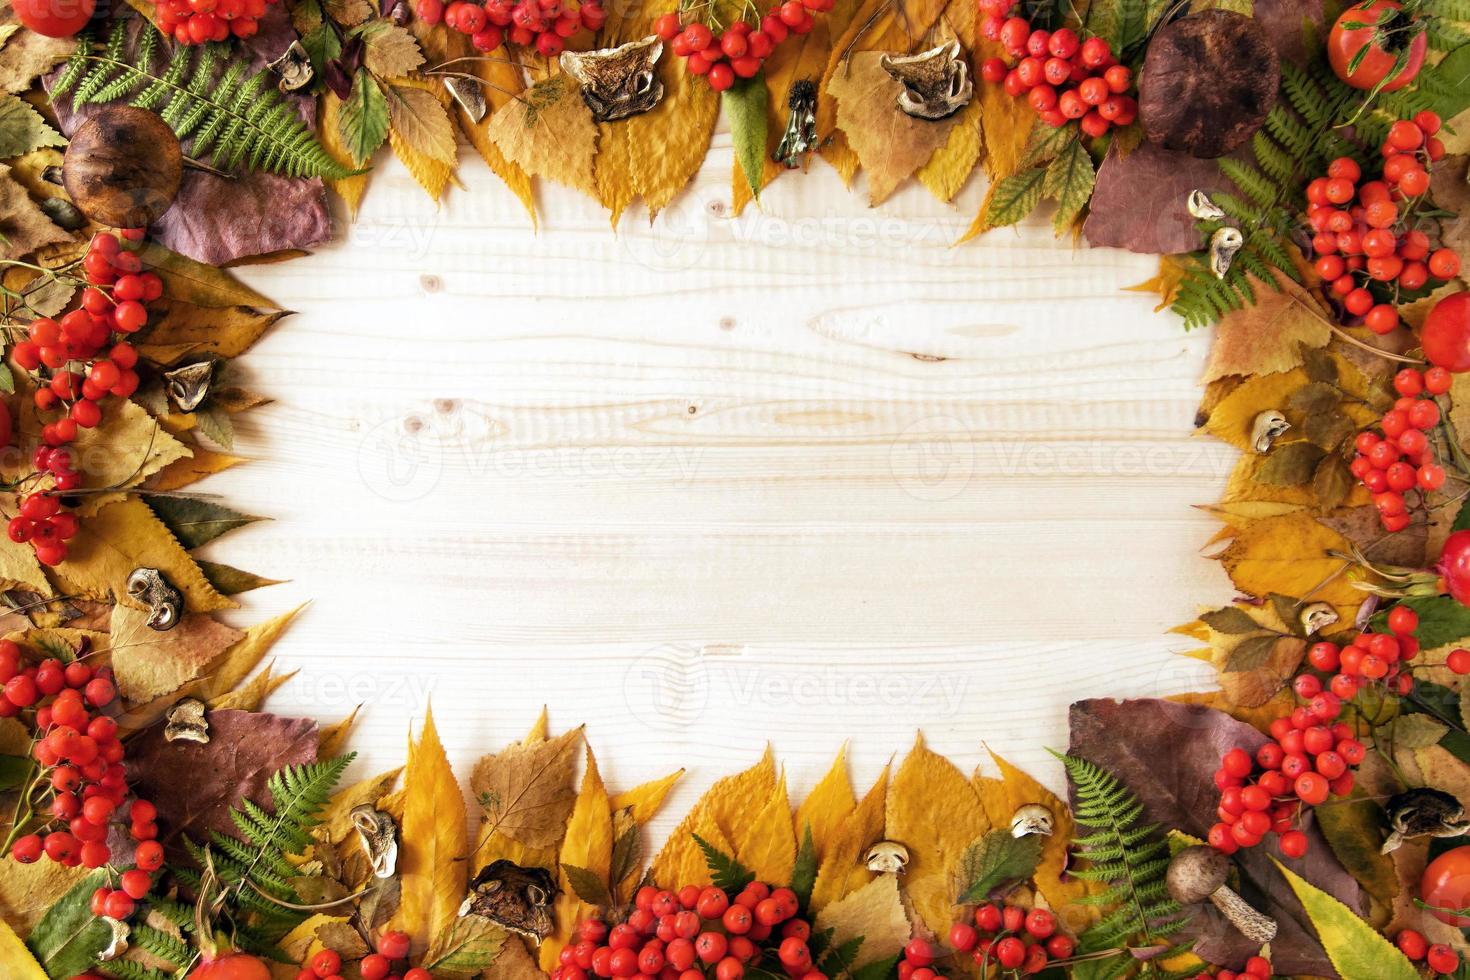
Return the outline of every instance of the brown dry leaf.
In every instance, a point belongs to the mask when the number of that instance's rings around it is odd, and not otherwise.
[[[150,325],[140,337],[138,347],[141,355],[164,364],[172,364],[187,354],[209,354],[226,358],[238,356],[255,343],[270,327],[290,313],[286,311],[250,306],[209,307],[196,305],[166,296],[151,307],[156,313]]]
[[[1455,218],[1440,218],[1442,244],[1459,255],[1463,263],[1470,263],[1470,156],[1460,155],[1442,160],[1433,167],[1431,182],[1431,196],[1436,207],[1455,213]]]
[[[1215,664],[1222,669],[1219,680],[1226,703],[1248,709],[1260,707],[1270,702],[1285,686],[1304,658],[1307,646],[1305,641],[1296,637],[1279,637],[1273,640],[1269,636],[1250,638],[1259,642],[1259,664],[1249,669],[1223,670],[1228,661]]]
[[[1251,596],[1264,597],[1272,593],[1328,602],[1335,607],[1343,621],[1351,622],[1365,594],[1351,586],[1343,560],[1331,557],[1328,551],[1343,551],[1348,543],[1343,537],[1320,523],[1309,513],[1301,512],[1254,522],[1244,527],[1224,530],[1220,537],[1231,539],[1229,544],[1218,556],[1237,589]]]
[[[191,444],[188,448],[190,453],[158,469],[149,480],[148,489],[164,492],[179,490],[189,486],[207,476],[222,472],[246,461],[245,458]]]
[[[591,914],[594,909],[581,901],[564,869],[569,866],[589,871],[610,893],[613,834],[609,797],[592,751],[588,745],[582,783],[566,826],[558,861],[561,892],[555,900],[554,915],[557,930],[540,946],[539,959],[542,970],[556,969],[559,954],[570,938],[577,922]]]
[[[357,169],[352,155],[342,144],[339,118],[342,102],[334,93],[327,89],[322,95],[319,102],[321,116],[317,130],[318,139],[330,157],[340,165],[349,169]],[[371,170],[360,174],[327,181],[327,185],[344,200],[351,218],[356,219],[371,176]]]
[[[449,120],[446,102],[448,95],[437,86],[425,81],[405,79],[386,87],[390,118],[389,142],[395,154],[414,178],[435,202],[439,202],[453,177],[457,159],[457,146]],[[438,108],[430,108],[431,101]]]
[[[33,548],[28,544],[10,541],[9,536],[0,536],[0,589],[20,588],[47,596],[53,595],[54,591],[35,555]],[[17,513],[18,500],[14,494],[0,495],[0,505],[6,513]]]
[[[129,702],[146,702],[178,690],[185,684],[200,677],[227,650],[244,638],[245,634],[203,615],[186,615],[171,630],[157,631],[147,625],[148,613],[119,602],[113,609],[110,628],[110,650],[119,692]]]
[[[1289,371],[1302,364],[1302,347],[1323,348],[1332,338],[1331,326],[1318,303],[1297,283],[1278,271],[1275,289],[1251,276],[1249,281],[1257,303],[1230,312],[1220,320],[1203,379],[1206,383],[1228,375],[1254,376]]]
[[[579,727],[547,741],[509,746],[500,753],[482,758],[476,765],[470,784],[484,811],[480,837],[499,833],[530,847],[550,847],[560,840],[577,797],[574,781],[578,748],[584,731]]]
[[[773,795],[777,789],[774,755],[768,746],[763,758],[749,770],[718,780],[695,805],[671,835],[653,862],[651,870],[654,881],[671,884],[708,880],[704,856],[692,838],[695,833],[712,843],[717,839],[732,842],[725,853],[733,853],[736,829],[752,820]],[[683,877],[692,873],[698,874],[695,878]]]
[[[392,927],[408,932],[418,953],[453,922],[467,889],[467,864],[464,860],[467,820],[463,795],[440,742],[430,708],[419,740],[411,752],[405,772],[405,794],[398,869],[402,888],[401,902],[391,921]]]
[[[11,177],[11,168],[0,163],[0,259],[9,260],[20,259],[48,246],[73,241],[71,235],[53,223],[32,200],[24,188]]]
[[[794,832],[792,815],[785,778],[778,783],[776,791],[749,822],[736,828],[735,839],[735,857],[762,881],[782,883],[790,881],[794,867],[798,843]]]
[[[364,65],[381,79],[401,79],[424,64],[424,56],[416,39],[408,30],[385,21],[376,21],[361,32],[364,43]]]
[[[852,966],[858,967],[897,956],[910,938],[911,927],[895,875],[881,875],[842,899],[827,906],[819,913],[814,924],[816,932],[833,931],[832,944],[837,946],[855,939],[862,939]]]
[[[598,144],[598,128],[574,80],[569,75],[558,75],[539,83],[523,93],[522,99],[510,104],[492,116],[488,134],[506,158],[532,176],[551,179],[596,197],[593,166]]]
[[[873,875],[859,859],[866,849],[883,835],[886,816],[889,768],[885,768],[848,820],[844,821],[838,833],[829,843],[819,866],[811,904],[814,909],[819,910],[842,898],[852,890],[865,884]]]
[[[1125,287],[1125,291],[1149,293],[1157,295],[1161,301],[1154,307],[1154,312],[1158,313],[1172,305],[1177,296],[1187,271],[1187,267],[1174,256],[1164,255],[1159,257],[1159,273],[1150,279],[1132,286]]]
[[[76,41],[72,38],[49,38],[27,29],[22,29],[8,39],[0,49],[0,91],[18,94],[28,91],[36,79],[67,59],[75,49]],[[0,11],[0,29],[19,26],[19,21],[8,3]]]
[[[610,802],[610,809],[615,812],[631,808],[634,821],[640,826],[647,825],[662,807],[671,789],[685,775],[685,770],[681,769],[666,776],[640,785],[631,790],[615,795]]]
[[[72,542],[68,559],[54,570],[55,576],[67,584],[69,591],[88,597],[103,600],[114,597],[121,601],[135,603],[126,593],[126,581],[134,569],[143,566],[159,569],[184,596],[189,609],[200,613],[235,607],[236,603],[217,592],[172,534],[140,498],[130,498],[107,505],[83,523]]]
[[[878,205],[946,143],[961,114],[937,121],[917,119],[901,111],[896,102],[903,86],[881,67],[882,52],[865,51],[852,55],[846,70],[837,72],[829,84],[828,93],[837,103],[837,121],[867,173],[870,204]]]
[[[911,860],[906,872],[905,893],[929,929],[936,935],[946,935],[950,924],[953,897],[950,876],[968,846],[991,827],[973,785],[950,761],[928,749],[921,735],[897,772],[888,793],[885,834],[888,839],[902,841],[909,849]]]
[[[838,754],[828,772],[806,797],[797,810],[794,822],[794,832],[798,841],[802,840],[809,827],[812,835],[814,851],[819,863],[830,851],[846,823],[852,818],[858,804],[847,772],[847,753],[845,746]]]

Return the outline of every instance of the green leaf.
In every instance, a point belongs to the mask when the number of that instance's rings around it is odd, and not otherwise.
[[[1256,482],[1274,486],[1298,486],[1306,483],[1312,479],[1318,465],[1326,453],[1318,446],[1306,440],[1281,445],[1269,454],[1257,471]]]
[[[106,881],[106,871],[98,870],[81,880],[52,906],[27,938],[27,946],[50,977],[68,977],[87,972],[97,961],[97,957],[109,945],[112,935],[111,926],[91,912],[91,894]]]
[[[1046,174],[1046,168],[1035,167],[1021,171],[1000,181],[993,189],[985,204],[981,224],[981,231],[1016,224],[1032,212],[1040,201]]]
[[[1232,649],[1223,666],[1224,672],[1240,672],[1254,670],[1265,664],[1269,658],[1277,642],[1282,638],[1278,634],[1267,633],[1262,635],[1249,637],[1243,640]]]
[[[1398,716],[1394,721],[1392,727],[1392,743],[1395,748],[1416,749],[1425,749],[1437,745],[1449,731],[1447,726],[1422,713],[1412,713]]]
[[[262,519],[235,511],[211,500],[197,497],[180,497],[148,494],[145,499],[155,514],[174,534],[186,549],[193,549],[211,541],[229,531]]]
[[[1079,139],[1080,128],[1076,122],[1069,122],[1063,126],[1055,127],[1044,125],[1033,126],[1026,150],[1019,165],[1022,168],[1028,168],[1052,161],[1071,144]]]
[[[1336,899],[1310,884],[1272,858],[1301,903],[1331,962],[1341,976],[1379,980],[1418,980],[1419,974],[1411,962],[1371,926]]]
[[[431,943],[423,958],[423,965],[437,977],[477,975],[492,966],[510,936],[504,929],[487,919],[477,915],[467,915],[455,919],[445,931]]]
[[[207,405],[195,411],[194,417],[200,433],[225,449],[232,449],[234,442],[234,427],[229,413],[217,406]]]
[[[1316,822],[1336,857],[1369,894],[1385,907],[1391,907],[1401,888],[1392,859],[1381,852],[1382,830],[1385,820],[1382,808],[1359,788],[1355,788],[1347,799],[1333,801],[1332,805],[1319,807],[1314,810]]]
[[[1091,157],[1080,140],[1074,140],[1064,148],[1046,169],[1042,190],[1043,196],[1055,200],[1058,205],[1053,221],[1054,230],[1059,236],[1070,228],[1091,196],[1096,177]]]
[[[1018,838],[1012,835],[1009,830],[994,830],[985,834],[969,845],[961,859],[959,874],[961,890],[955,904],[972,904],[986,901],[1002,887],[1031,877],[1039,863],[1042,851],[1041,840],[1036,834]]]
[[[7,394],[15,394],[15,385],[13,372],[7,363],[0,363],[0,392]]]
[[[338,114],[339,132],[343,146],[358,167],[363,167],[389,136],[389,111],[386,98],[378,84],[366,70],[359,70],[348,98],[342,105]]]
[[[808,906],[815,884],[819,868],[810,821],[804,827],[802,840],[797,854],[792,874],[791,888],[796,894],[800,909],[804,911]]]
[[[560,866],[566,875],[574,893],[583,902],[592,906],[609,907],[614,903],[606,885],[597,873],[585,868],[564,863]]]
[[[40,147],[65,145],[65,140],[30,104],[15,95],[0,93],[0,159],[8,159],[20,156]]]
[[[705,857],[714,885],[728,892],[738,893],[754,880],[754,874],[738,862],[734,857],[724,854],[697,834],[692,834],[693,838]]]
[[[35,768],[33,760],[26,756],[0,755],[0,791],[14,790],[23,786],[29,779]]]
[[[224,595],[232,596],[256,589],[276,584],[281,584],[281,580],[273,580],[224,564],[202,560],[196,560],[197,565],[217,591]]]
[[[1225,634],[1242,634],[1255,632],[1261,629],[1261,625],[1252,618],[1243,610],[1237,606],[1230,606],[1202,614],[1200,619],[1214,631]]]
[[[1470,107],[1470,45],[1463,45],[1445,56],[1441,61],[1426,72],[1431,73],[1435,82],[1436,97],[1432,109],[1448,121]],[[1419,84],[1421,88],[1426,88],[1422,75]]]
[[[1419,627],[1417,634],[1422,649],[1430,650],[1456,642],[1470,635],[1470,609],[1448,596],[1431,596],[1427,597],[1411,597],[1400,600],[1399,604],[1415,610],[1419,617]]]
[[[888,958],[876,960],[850,972],[850,980],[887,980],[896,970],[900,957],[896,955]]]
[[[1451,527],[1451,531],[1470,530],[1470,498],[1467,498],[1465,502],[1461,506]]]
[[[766,153],[768,119],[767,114],[768,92],[763,71],[748,80],[741,80],[722,93],[722,106],[730,124],[736,159],[754,196],[758,198],[762,185]]]

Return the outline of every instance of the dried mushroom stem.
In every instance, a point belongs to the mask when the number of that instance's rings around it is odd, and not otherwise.
[[[1252,907],[1226,884],[1231,864],[1226,856],[1208,846],[1191,846],[1181,850],[1172,858],[1166,874],[1166,884],[1171,897],[1182,905],[1194,905],[1207,900],[1214,904],[1232,925],[1254,943],[1262,945],[1271,941],[1277,933],[1277,923]]]

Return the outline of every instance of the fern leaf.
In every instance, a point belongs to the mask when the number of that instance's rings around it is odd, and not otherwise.
[[[193,959],[193,953],[187,945],[177,938],[161,930],[145,925],[135,925],[129,936],[130,943],[145,950],[154,956],[181,969],[188,967]]]
[[[107,972],[119,980],[175,980],[177,974],[167,973],[160,969],[143,965],[134,961],[123,959],[114,959],[106,964]]]
[[[78,35],[74,51],[50,93],[53,99],[70,93],[76,86],[86,73],[89,62],[89,56],[93,42],[93,38],[89,30]]]
[[[82,78],[72,97],[74,104],[78,106],[89,104],[94,100],[94,96],[112,81],[112,68],[105,68],[89,73]],[[126,55],[127,27],[127,20],[119,20],[110,35],[104,53],[104,57],[114,63],[120,62]]]

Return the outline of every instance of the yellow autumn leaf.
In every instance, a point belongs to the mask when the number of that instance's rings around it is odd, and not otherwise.
[[[446,105],[447,94],[439,95],[439,87],[426,81],[404,79],[393,82],[387,96],[392,122],[389,131],[389,141],[393,151],[415,179],[434,201],[440,201],[454,174],[456,156],[451,129],[446,146],[444,129],[448,121]],[[426,107],[429,101],[437,104],[440,115],[428,120],[415,116],[412,106]],[[430,95],[428,101],[421,96],[408,97],[407,92],[413,88]]]
[[[1258,521],[1226,533],[1233,540],[1218,557],[1237,589],[1249,595],[1263,598],[1272,593],[1327,602],[1336,607],[1343,621],[1350,623],[1365,594],[1353,586],[1344,559],[1332,557],[1329,552],[1344,552],[1348,547],[1347,540],[1315,519],[1311,513],[1296,513]]]
[[[0,973],[9,980],[47,980],[47,975],[12,928],[4,919],[0,919]]]
[[[374,803],[393,790],[404,769],[399,767],[361,780],[334,793],[327,806],[321,813],[319,827],[312,832],[317,836],[337,845],[347,839],[355,830],[350,811],[360,805]]]
[[[568,821],[558,861],[561,890],[554,903],[555,933],[541,944],[539,958],[542,969],[549,972],[558,966],[557,957],[570,938],[575,924],[595,910],[579,897],[566,870],[569,866],[587,872],[611,893],[610,881],[613,841],[610,801],[592,750],[588,745],[585,754],[585,769],[577,798]]]
[[[641,826],[647,825],[662,807],[668,794],[685,773],[685,769],[680,769],[668,775],[648,782],[612,797],[610,806],[614,812],[631,808],[634,821]]]
[[[1248,274],[1249,287],[1257,299],[1254,303],[1229,312],[1218,321],[1214,340],[1203,379],[1206,383],[1228,375],[1255,376],[1290,370],[1302,363],[1302,347],[1321,348],[1332,339],[1332,326],[1319,302],[1300,285],[1281,272],[1277,272],[1275,284],[1266,284]]]
[[[187,683],[203,676],[222,654],[246,636],[207,615],[187,614],[170,630],[158,631],[148,625],[149,613],[119,602],[112,607],[108,644],[119,693],[129,702],[145,702],[177,690]]]
[[[1411,962],[1374,928],[1335,898],[1307,882],[1272,857],[1273,863],[1285,878],[1302,906],[1334,968],[1343,977],[1379,980],[1417,980],[1419,974]]]
[[[545,79],[523,93],[522,98],[495,113],[488,128],[488,134],[505,157],[533,177],[549,179],[596,197],[596,188],[593,175],[593,163],[598,143],[598,127],[574,80],[569,75],[561,74]]]
[[[213,665],[210,675],[206,680],[202,697],[208,698],[235,689],[260,663],[264,657],[304,606],[299,606],[287,612],[247,628],[242,639],[227,650],[217,663]]]
[[[323,948],[317,934],[322,927],[335,923],[346,923],[348,918],[322,913],[315,913],[290,931],[277,945],[285,953],[296,963],[304,962]]]
[[[134,602],[126,594],[126,583],[133,570],[141,566],[159,569],[184,596],[187,608],[201,613],[236,607],[236,603],[216,591],[190,556],[142,499],[135,497],[109,504],[83,523],[72,541],[69,557],[52,572],[75,594],[101,600],[117,597],[119,601]]]
[[[333,758],[344,753],[347,746],[347,741],[354,728],[362,705],[356,705],[346,717],[337,722],[320,726],[318,736],[318,758]]]
[[[86,460],[86,486],[91,490],[110,489],[118,492],[114,494],[93,494],[86,497],[78,510],[84,518],[123,496],[121,491],[137,486],[162,468],[191,455],[191,450],[164,430],[146,410],[130,400],[114,400],[108,404],[101,424],[91,429],[81,429],[73,445],[77,458]]]
[[[905,893],[928,927],[935,935],[946,935],[952,918],[951,873],[970,844],[991,827],[973,785],[950,761],[928,749],[921,735],[897,772],[888,795],[885,837],[905,843],[911,858],[905,874]]]
[[[189,445],[190,455],[184,456],[158,469],[148,481],[148,489],[163,492],[179,490],[191,485],[207,476],[222,472],[246,461],[245,458],[196,445]]]
[[[442,747],[430,709],[406,767],[404,812],[401,824],[399,866],[402,893],[401,904],[391,920],[392,927],[407,932],[412,938],[415,951],[420,952],[453,922],[467,889],[466,832],[467,819],[462,792]]]
[[[897,875],[884,874],[820,911],[814,924],[814,931],[821,933],[833,930],[832,943],[834,947],[858,939],[862,941],[852,966],[859,967],[898,956],[910,937],[911,927],[899,889]]]
[[[950,130],[946,142],[934,152],[914,175],[939,201],[950,203],[965,185],[983,156],[984,148],[981,125],[983,104],[974,98],[959,112],[957,124]]]
[[[791,881],[798,843],[793,828],[793,820],[785,779],[781,778],[775,792],[751,821],[737,828],[735,857],[761,881],[776,884],[786,884]]]
[[[704,856],[692,837],[696,834],[713,844],[718,840],[732,842],[725,852],[734,853],[735,828],[752,821],[776,791],[775,761],[769,745],[761,760],[747,771],[718,780],[695,805],[671,835],[652,864],[653,879],[661,884],[675,885],[708,880]]]
[[[28,865],[19,864],[7,856],[0,859],[0,918],[22,935],[28,934],[58,900],[90,873],[84,868],[69,868],[48,860],[41,861]]]
[[[299,671],[295,670],[282,674],[274,674],[271,663],[251,678],[247,683],[233,691],[212,698],[207,704],[211,710],[233,709],[257,712],[272,693],[297,675]]]
[[[837,839],[844,826],[853,816],[857,803],[847,771],[847,751],[845,745],[823,778],[806,797],[797,809],[794,824],[796,839],[801,841],[809,827],[812,835],[814,852],[820,864]]]
[[[870,845],[884,836],[890,768],[886,767],[853,812],[851,818],[842,823],[838,832],[829,842],[819,865],[811,903],[813,908],[819,910],[840,899],[856,888],[862,887],[873,876],[860,859]]]
[[[1178,258],[1168,255],[1159,256],[1159,272],[1148,280],[1123,288],[1127,291],[1154,294],[1159,298],[1159,302],[1154,308],[1154,312],[1158,313],[1172,305],[1177,297],[1187,272],[1187,267]]]
[[[339,121],[341,100],[328,88],[323,93],[319,101],[320,117],[317,133],[319,141],[330,157],[341,166],[350,170],[357,169],[349,151],[342,145]],[[342,198],[352,219],[356,218],[371,175],[370,171],[351,176],[327,181],[328,186]]]
[[[34,549],[28,544],[11,541],[7,535],[0,537],[0,587],[6,589],[21,588],[49,597],[55,593],[35,555]],[[9,513],[15,513],[15,509],[10,509]]]

